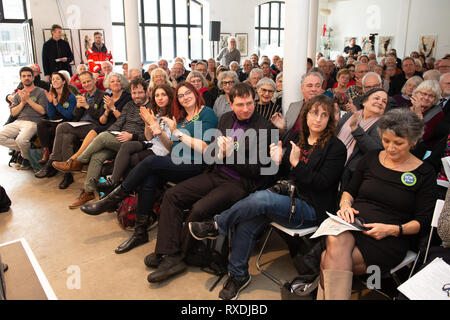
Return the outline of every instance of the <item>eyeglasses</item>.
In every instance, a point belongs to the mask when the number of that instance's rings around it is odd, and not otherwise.
[[[186,90],[184,94],[178,94],[177,96],[179,100],[183,99],[184,97],[192,93],[192,91],[190,90]]]
[[[261,93],[267,94],[265,93],[273,94],[274,92],[274,90],[270,90],[262,88],[259,89],[263,92]]]
[[[224,81],[222,82],[222,86],[225,86],[232,85],[236,82],[232,80],[233,81]]]
[[[375,88],[381,88],[381,83],[380,83],[370,86],[365,85],[364,88],[368,91]]]
[[[429,94],[419,91],[418,93],[424,97],[426,97],[430,99],[434,99],[435,97],[435,95],[433,94]]]
[[[315,118],[319,118],[319,120],[323,120],[328,118],[330,116],[326,113],[320,113],[316,111],[317,112],[309,111],[308,114],[311,117]]]

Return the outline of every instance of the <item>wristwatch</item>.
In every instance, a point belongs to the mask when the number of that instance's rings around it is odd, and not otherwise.
[[[183,135],[184,135],[180,130],[176,135],[176,136],[178,139],[179,141],[180,139]]]

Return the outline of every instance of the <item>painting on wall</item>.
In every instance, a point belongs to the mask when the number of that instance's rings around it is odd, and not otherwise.
[[[62,39],[68,42],[71,50],[73,54],[73,45],[71,29],[64,29],[66,28],[62,29]],[[43,32],[44,42],[48,41],[52,36],[51,31],[51,29],[43,29]],[[70,64],[73,65],[75,64],[73,60]]]
[[[237,33],[235,34],[236,42],[236,46],[240,53],[242,57],[248,56],[248,34],[246,33]]]
[[[232,36],[231,35],[230,33],[220,33],[219,48],[219,52],[224,48],[228,47],[228,38]]]
[[[381,36],[379,37],[378,48],[378,52],[377,56],[380,57],[386,57],[393,46],[393,41],[394,37],[392,36]]]
[[[431,57],[435,57],[436,46],[437,40],[437,36],[435,35],[425,35],[427,36],[422,36],[420,37],[419,48],[419,52],[425,56],[425,58]]]
[[[103,38],[103,42],[105,42],[104,31],[103,29],[80,29],[79,32],[79,37],[81,54],[81,58],[84,64],[87,64],[87,57],[86,53],[87,51],[92,45],[94,41],[94,34],[95,32],[99,32],[102,34]]]

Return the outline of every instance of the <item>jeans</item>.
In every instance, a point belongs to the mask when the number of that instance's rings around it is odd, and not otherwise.
[[[177,183],[199,174],[203,171],[203,165],[197,164],[174,164],[171,159],[171,156],[162,156],[150,155],[143,160],[135,167],[131,171],[121,185],[122,190],[126,193],[131,194],[140,186],[140,189],[138,195],[138,207],[137,214],[149,215],[153,211],[153,207],[156,200],[157,193],[157,189],[163,185],[166,181]]]
[[[232,247],[228,270],[231,275],[238,279],[243,279],[248,277],[248,262],[253,252],[256,240],[266,225],[272,221],[289,228],[307,228],[316,225],[316,214],[314,208],[305,201],[300,199],[296,199],[296,211],[289,222],[289,214],[291,205],[289,196],[282,195],[266,190],[262,190],[252,194],[237,203],[229,209],[214,217],[219,229],[220,234],[227,235],[229,230],[231,230],[231,243]]]

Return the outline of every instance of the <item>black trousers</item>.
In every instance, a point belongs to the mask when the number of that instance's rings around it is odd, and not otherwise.
[[[42,147],[45,147],[50,149],[51,152],[53,145],[53,144],[55,137],[56,128],[60,122],[53,122],[44,119],[44,120],[39,121],[37,124],[37,134],[40,140]]]
[[[189,250],[194,239],[190,235],[188,227],[188,222],[197,222],[212,219],[213,216],[219,214],[229,208],[234,204],[248,195],[248,193],[241,182],[234,179],[224,173],[214,171],[204,173],[184,181],[171,188],[165,193],[161,207],[161,211],[158,229],[157,241],[155,251],[158,254],[175,254],[181,252],[185,255]],[[185,221],[185,209],[191,209],[189,215]]]

